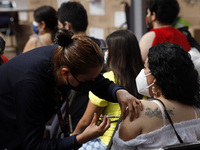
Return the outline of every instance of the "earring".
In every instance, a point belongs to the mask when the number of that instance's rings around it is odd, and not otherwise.
[[[155,88],[156,87],[152,86],[152,91],[154,97],[155,95]]]

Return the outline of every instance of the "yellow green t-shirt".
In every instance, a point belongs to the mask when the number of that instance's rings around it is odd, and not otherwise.
[[[102,115],[115,116],[120,116],[121,114],[121,112],[120,107],[118,103],[115,103],[109,102],[105,100],[100,98],[95,95],[90,91],[89,94],[89,98],[92,103],[97,106],[101,107],[105,107],[104,111],[103,111]],[[99,137],[104,144],[107,145],[108,145],[112,135],[115,129],[118,119],[119,118],[110,118],[111,122],[110,128],[104,133],[104,135]],[[104,73],[103,76],[114,82],[114,75],[113,71],[111,71]]]

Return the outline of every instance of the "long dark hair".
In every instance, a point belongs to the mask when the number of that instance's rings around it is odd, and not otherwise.
[[[135,36],[132,31],[128,30],[119,30],[112,33],[106,38],[106,42],[108,46],[109,52],[107,63],[108,67],[109,65],[112,71],[113,70],[116,82],[118,84],[122,85],[126,87],[130,93],[139,98],[141,98],[141,96],[137,91],[135,78],[143,67],[143,63],[137,38]]]
[[[162,93],[163,96],[168,99],[175,100],[188,105],[199,106],[200,102],[200,97],[199,92],[200,90],[198,78],[198,72],[195,70],[194,65],[189,54],[180,46],[176,44],[168,43],[162,43],[150,48],[148,56],[148,65],[152,75],[156,78],[156,83],[160,89]]]
[[[52,41],[53,41],[55,37],[55,33],[56,33],[58,29],[57,28],[58,19],[57,18],[57,13],[55,9],[53,7],[49,6],[42,6],[38,8],[34,11],[34,18],[36,22],[41,23],[43,21],[45,22],[46,26],[46,28],[50,29],[52,33],[51,32]]]

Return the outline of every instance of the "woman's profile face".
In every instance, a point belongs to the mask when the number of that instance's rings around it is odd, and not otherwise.
[[[94,81],[94,80],[100,73],[102,69],[102,67],[100,66],[98,67],[97,67],[89,69],[88,73],[86,74],[80,74],[75,77],[79,80],[78,81],[82,82],[93,81]]]
[[[152,72],[151,71],[149,68],[148,63],[148,56],[147,58],[144,65],[144,74],[146,75]],[[155,79],[155,77],[151,74],[147,76],[146,77],[148,86],[149,85],[151,84],[156,81],[154,81]],[[149,92],[151,96],[153,95],[152,92],[152,88],[151,90],[152,87],[153,86],[149,87]]]
[[[150,70],[148,66],[148,57],[145,61],[144,66],[144,71],[145,75],[150,73]]]

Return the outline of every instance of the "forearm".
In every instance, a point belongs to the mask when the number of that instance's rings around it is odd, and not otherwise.
[[[108,119],[105,115],[102,122],[100,125],[97,125],[98,118],[96,113],[95,113],[91,123],[90,124],[81,134],[77,135],[76,139],[77,143],[82,144],[87,142],[98,137],[103,135],[105,132],[110,126],[110,119]]]
[[[99,107],[95,105],[90,101],[92,100],[89,100],[87,107],[84,114],[80,120],[73,134],[79,134],[83,132],[86,128],[87,127],[89,126],[93,118],[95,112],[98,116],[103,112],[104,108],[105,107]]]
[[[94,87],[91,91],[96,95],[101,98],[111,102],[119,102],[117,101],[116,92],[117,90],[122,89],[126,90],[124,86],[118,85],[106,78],[105,78],[101,75],[100,75],[96,78],[95,82],[96,82]]]
[[[88,125],[89,125],[91,121],[89,122],[86,120],[82,118],[79,122],[75,129],[73,133],[73,136],[75,134],[79,134],[83,132]]]

